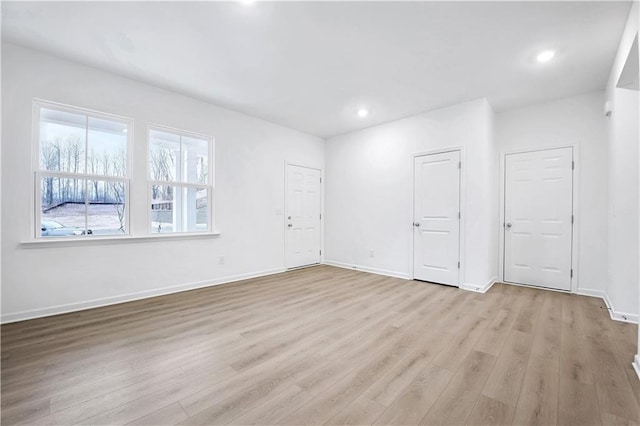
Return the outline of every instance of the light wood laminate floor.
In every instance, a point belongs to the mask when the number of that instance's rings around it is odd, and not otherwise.
[[[320,266],[251,280],[37,320],[2,325],[2,424],[135,424],[139,425],[182,424],[543,424],[640,424],[640,384],[630,364],[636,351],[637,326],[611,321],[602,300],[497,283],[486,295],[432,284],[391,278],[326,266]]]

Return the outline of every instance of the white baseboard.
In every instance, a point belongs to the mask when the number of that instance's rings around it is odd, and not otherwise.
[[[323,264],[348,269],[361,271],[381,275],[410,280],[411,278],[409,274],[401,272],[384,270],[360,265],[348,264],[341,262],[329,260],[324,260]]]
[[[67,313],[111,305],[143,299],[207,287],[239,281],[264,276],[285,272],[286,268],[275,268],[272,269],[237,275],[183,284],[121,295],[68,304],[60,305],[39,309],[28,310],[14,313],[2,314],[0,322],[3,324],[20,321]]]
[[[625,322],[639,324],[639,315],[635,314],[631,314],[623,312],[617,311],[613,306],[606,292],[603,298],[608,308],[611,318],[614,320]]]
[[[605,297],[605,292],[601,290],[596,290],[579,288],[576,290],[576,294],[585,296],[596,297],[604,299]]]
[[[481,286],[475,285],[477,284],[464,283],[459,286],[459,288],[464,290],[469,291],[480,293],[486,293],[493,285],[498,279],[497,276],[494,276],[485,284]]]
[[[604,302],[608,309],[611,319],[618,321],[639,324],[640,316],[637,314],[632,314],[618,311],[612,304],[606,292],[601,290],[583,289],[578,289],[576,292],[577,294],[586,296],[597,297],[601,298]]]
[[[632,365],[639,379],[640,379],[640,354],[636,354],[633,361]]]

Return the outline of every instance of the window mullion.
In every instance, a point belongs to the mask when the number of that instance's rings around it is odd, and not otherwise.
[[[86,235],[89,228],[88,225],[88,208],[89,204],[88,191],[88,179],[84,179],[84,192],[85,210],[84,208],[85,214],[85,233]],[[89,117],[85,116],[86,120],[85,131],[85,153],[84,157],[85,163],[84,172],[88,175],[88,143]]]
[[[174,194],[174,208],[177,214],[176,226],[179,226],[180,232],[186,232],[186,216],[184,194],[182,187],[177,185],[183,181],[183,168],[184,164],[183,153],[183,136],[179,135],[178,170],[178,176],[176,177],[176,190]]]
[[[99,175],[80,173],[61,172],[44,170],[39,170],[35,172],[42,176],[46,176],[60,178],[81,179],[98,180],[102,181],[119,182],[123,182],[131,180],[127,177],[111,176]]]

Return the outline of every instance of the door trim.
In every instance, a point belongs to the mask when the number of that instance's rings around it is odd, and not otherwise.
[[[465,180],[466,159],[464,146],[455,146],[452,147],[420,152],[412,154],[411,159],[411,166],[412,192],[410,210],[410,214],[406,224],[410,229],[411,235],[410,242],[411,246],[409,251],[410,257],[409,263],[411,267],[409,277],[409,279],[414,280],[415,262],[415,234],[412,224],[415,208],[415,159],[422,156],[446,153],[450,152],[459,151],[461,165],[460,174],[459,203],[461,215],[459,234],[459,253],[458,257],[460,264],[458,279],[458,288],[461,288],[465,282],[465,251],[466,215],[466,187]]]
[[[498,224],[499,236],[499,268],[498,273],[499,281],[504,282],[505,232],[504,226],[505,220],[505,195],[506,173],[506,156],[512,154],[517,154],[550,150],[564,148],[572,148],[574,165],[573,176],[573,183],[572,206],[574,221],[572,231],[572,244],[571,267],[573,270],[573,277],[571,278],[570,293],[577,293],[579,280],[579,231],[580,227],[579,200],[579,179],[580,173],[579,146],[575,143],[567,144],[509,150],[500,152],[499,211],[499,220]],[[533,287],[563,292],[566,293],[566,291],[546,287],[534,286]],[[515,283],[508,284],[532,287],[530,285]]]
[[[321,252],[318,264],[323,264],[325,259],[324,238],[324,222],[325,218],[324,205],[324,200],[325,196],[324,191],[324,172],[322,168],[310,166],[303,163],[293,162],[285,159],[284,164],[284,204],[282,214],[282,234],[284,239],[283,244],[283,267],[287,270],[292,270],[310,266],[314,266],[316,264],[292,268],[287,268],[287,224],[288,198],[288,166],[296,166],[319,171],[321,180],[320,185],[320,227],[319,231],[320,235],[320,248]]]

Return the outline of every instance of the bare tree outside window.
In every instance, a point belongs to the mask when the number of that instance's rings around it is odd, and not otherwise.
[[[35,234],[44,237],[100,234],[127,234],[127,144],[127,123],[89,115],[79,110],[72,112],[43,105],[40,109],[39,143],[40,161],[39,169],[40,181],[40,206],[41,230]]]

